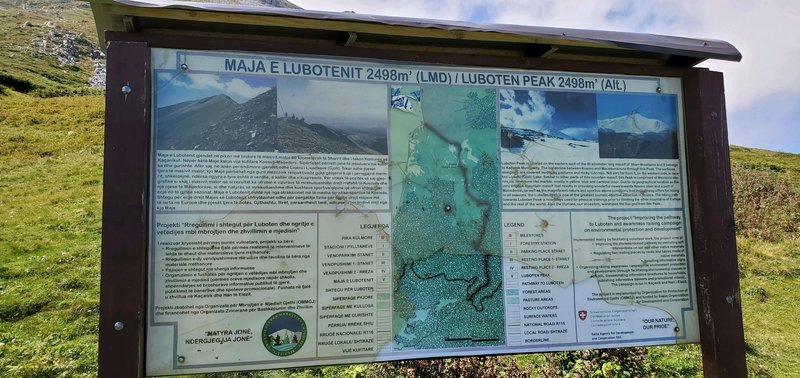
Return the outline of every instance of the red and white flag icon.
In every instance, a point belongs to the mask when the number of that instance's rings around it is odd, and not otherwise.
[[[584,320],[587,318],[587,314],[588,314],[586,310],[579,310],[578,313],[579,318],[583,321]]]

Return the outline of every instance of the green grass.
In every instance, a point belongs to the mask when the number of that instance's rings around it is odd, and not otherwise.
[[[800,192],[800,154],[795,154],[736,146],[731,146],[730,152],[732,164],[745,168],[759,170],[767,170],[788,177],[795,191]]]
[[[0,355],[0,371],[9,372],[10,376],[35,377],[96,375],[96,368],[101,218],[103,107],[103,98],[98,96],[43,99],[12,93],[0,97],[0,231]]]
[[[800,334],[797,330],[797,317],[800,313],[800,241],[765,242],[752,239],[739,238],[738,243],[740,263],[740,285],[742,294],[748,369],[752,376],[777,377],[797,376],[800,365]]]
[[[92,43],[97,44],[97,35],[90,10],[77,2],[62,3],[56,2],[40,2],[39,6],[28,9],[13,6],[16,2],[0,0],[0,26],[3,36],[0,40],[0,94],[3,87],[36,96],[45,97],[99,93],[99,91],[87,88],[87,82],[93,71],[91,59],[84,59],[73,65],[62,66],[55,57],[48,55],[38,55],[32,43],[33,39],[45,37],[52,32],[62,33],[66,31],[76,34],[83,33]],[[46,22],[53,22],[55,27],[47,27]]]

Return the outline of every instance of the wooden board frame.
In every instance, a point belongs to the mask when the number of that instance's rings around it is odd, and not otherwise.
[[[149,52],[151,47],[306,54],[487,67],[680,77],[683,83],[689,198],[696,287],[699,312],[703,369],[705,377],[743,377],[747,375],[732,203],[730,164],[722,74],[704,69],[573,61],[557,61],[534,58],[385,50],[349,47],[218,38],[200,38],[176,35],[116,32],[107,32],[108,62],[106,98],[105,153],[99,349],[99,377],[140,377],[144,375],[146,335],[146,311],[150,136],[150,88]],[[127,95],[122,87],[129,87]]]

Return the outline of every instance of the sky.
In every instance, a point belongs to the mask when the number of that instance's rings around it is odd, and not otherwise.
[[[512,90],[504,89],[499,91],[500,123],[503,127],[531,129],[560,137],[566,137],[578,140],[597,141],[597,110],[595,94],[589,93],[531,91],[527,90]]]
[[[348,0],[292,0],[296,5],[309,10],[352,11],[358,13],[435,19],[633,32],[672,35],[695,38],[724,40],[734,45],[743,55],[742,62],[706,61],[699,66],[724,73],[725,82],[729,137],[731,144],[800,154],[800,62],[800,0],[753,1],[749,0],[484,0]]]
[[[223,94],[241,104],[277,86],[279,112],[281,116],[285,113],[303,119],[309,123],[317,123],[342,129],[357,129],[363,131],[385,130],[388,123],[388,92],[385,85],[367,85],[360,83],[312,80],[300,78],[281,78],[279,83],[272,77],[259,75],[186,73],[175,70],[160,70],[156,76],[156,106],[159,108],[187,101],[197,100],[212,96]],[[312,100],[315,106],[307,106]]]
[[[286,113],[303,119],[309,124],[316,123],[341,129],[355,129],[363,131],[386,130],[388,123],[388,91],[385,85],[366,85],[362,83],[314,80],[299,78],[280,78],[278,85],[278,112],[282,115]],[[315,106],[308,106],[311,101]]]
[[[597,95],[598,120],[617,118],[622,116],[626,116],[632,113],[637,113],[647,118],[659,120],[663,122],[667,127],[673,128],[677,127],[676,116],[676,95],[638,94],[627,94],[605,93]]]
[[[200,74],[196,73],[189,74],[174,70],[159,71],[156,77],[156,106],[159,108],[186,101],[195,100],[215,95],[224,94],[240,104],[245,102],[260,94],[276,87],[276,80],[270,77],[251,75]]]

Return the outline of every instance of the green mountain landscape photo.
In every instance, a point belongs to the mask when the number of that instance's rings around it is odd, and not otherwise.
[[[0,377],[88,377],[97,375],[100,243],[102,227],[102,211],[105,56],[100,48],[89,3],[66,0],[0,0],[0,217]],[[797,377],[800,364],[800,338],[795,324],[800,302],[800,155],[733,146],[731,151],[738,251],[748,370],[752,377]],[[700,347],[696,345],[490,357],[463,358],[246,373],[216,374],[212,376],[268,377],[471,376],[544,376],[609,377],[624,376],[693,377],[702,375]],[[264,6],[295,6],[285,1],[271,1]]]

